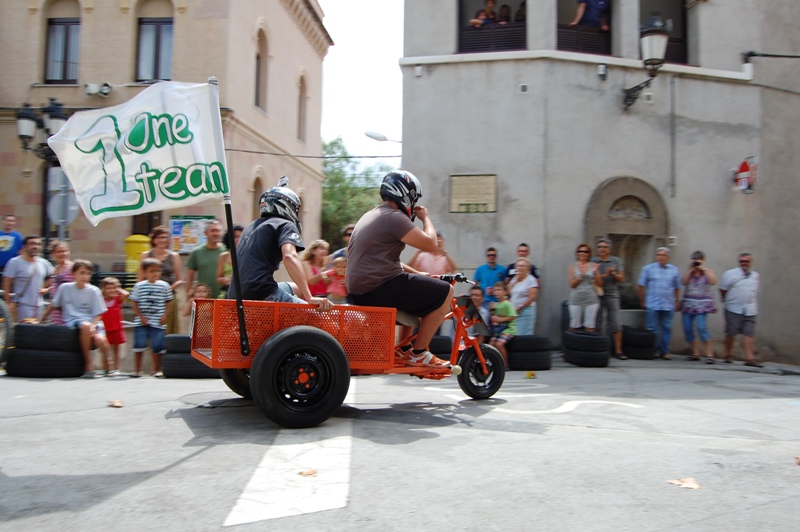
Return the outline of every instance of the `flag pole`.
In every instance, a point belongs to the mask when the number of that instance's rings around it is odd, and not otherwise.
[[[241,354],[246,357],[250,354],[250,347],[246,327],[243,303],[240,288],[238,261],[236,253],[236,248],[233,226],[230,186],[228,186],[228,193],[223,195],[223,201],[229,238],[230,254],[232,266],[232,285],[234,289],[239,325]],[[221,116],[219,120],[212,120],[212,126],[214,130],[214,137],[217,160],[225,162],[225,157],[223,137],[221,126]],[[214,112],[219,116],[219,109],[218,80],[214,75],[208,78],[212,109],[212,117]],[[225,171],[227,177],[227,167],[225,163]]]

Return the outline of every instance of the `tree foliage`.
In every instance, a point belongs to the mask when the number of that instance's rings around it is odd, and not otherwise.
[[[347,224],[355,224],[363,214],[377,205],[380,201],[378,190],[382,177],[394,168],[384,163],[363,167],[349,154],[341,138],[337,138],[329,142],[323,142],[323,171],[324,175],[322,217],[322,238],[331,244],[331,252],[345,245],[341,236],[341,231]]]

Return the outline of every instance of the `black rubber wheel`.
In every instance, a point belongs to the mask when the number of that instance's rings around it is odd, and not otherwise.
[[[445,355],[448,360],[451,353],[452,345],[452,339],[448,336],[441,335],[437,335],[432,338],[430,342],[429,347],[430,352],[436,355]]]
[[[206,379],[215,378],[220,378],[219,370],[210,368],[188,353],[167,353],[162,356],[162,371],[165,378],[174,378],[189,379],[202,378]]]
[[[14,327],[12,315],[4,300],[0,297],[0,363],[5,363],[7,356],[8,348],[14,344],[13,335]]]
[[[71,352],[81,352],[78,328],[61,325],[48,325],[24,323],[19,323],[14,328],[14,344],[16,348],[50,351]]]
[[[608,366],[610,359],[608,351],[601,352],[595,351],[584,351],[572,349],[564,349],[564,360],[569,363],[581,367],[586,367],[599,368]]]
[[[520,335],[518,336],[514,336],[509,342],[507,346],[509,353],[514,351],[523,352],[549,351],[553,348],[549,338],[537,335]]]
[[[564,331],[562,334],[562,343],[565,350],[569,349],[583,351],[603,352],[607,353],[610,349],[608,337],[595,332],[577,331]]]
[[[80,377],[84,374],[85,364],[83,356],[80,352],[69,352],[35,349],[16,348],[9,350],[6,365],[6,374],[13,377],[42,378],[69,378]]]
[[[288,428],[307,428],[316,426],[325,421],[341,406],[349,388],[350,380],[349,362],[342,347],[329,333],[311,326],[294,326],[280,331],[269,338],[257,351],[250,372],[250,382],[253,398],[260,409],[275,423]]]
[[[646,347],[636,346],[624,346],[623,350],[626,356],[627,356],[631,359],[646,360],[651,360],[655,359],[656,354],[656,350],[655,346],[651,346]]]
[[[191,352],[191,336],[182,334],[170,334],[165,336],[165,351],[168,353],[187,353]]]
[[[224,383],[235,393],[246,399],[252,399],[253,397],[250,385],[249,369],[220,369],[220,375]]]
[[[468,349],[461,354],[459,362],[463,372],[457,376],[459,385],[466,395],[474,399],[486,399],[491,397],[499,390],[503,383],[505,374],[505,364],[502,356],[496,348],[483,343],[480,348],[486,363],[488,374],[484,374],[476,351],[473,347]]]
[[[654,331],[635,329],[625,326],[623,329],[623,345],[628,346],[649,347],[654,346],[656,337]]]
[[[552,359],[550,351],[509,351],[509,364],[512,370],[521,370],[525,371],[532,370],[550,370],[552,366]]]

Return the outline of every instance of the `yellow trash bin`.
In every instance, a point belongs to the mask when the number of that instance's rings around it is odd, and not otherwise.
[[[125,238],[125,252],[127,257],[126,264],[126,272],[131,273],[136,273],[138,269],[141,254],[151,249],[151,245],[150,238],[145,235],[136,234]]]

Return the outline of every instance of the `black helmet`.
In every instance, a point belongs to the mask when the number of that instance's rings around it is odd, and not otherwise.
[[[401,211],[411,218],[415,205],[422,195],[421,186],[418,179],[411,173],[407,171],[400,170],[391,172],[385,176],[381,184],[380,191],[381,199],[394,201],[397,204]]]
[[[277,186],[268,190],[261,195],[259,202],[259,208],[262,217],[269,216],[277,216],[286,219],[295,223],[301,232],[301,224],[299,218],[299,214],[301,206],[301,202],[296,193],[289,188],[284,186]]]

